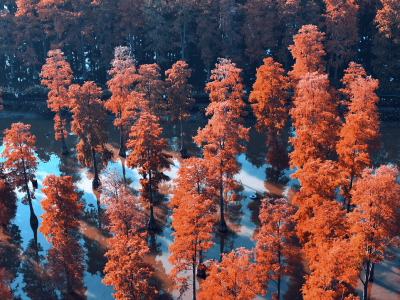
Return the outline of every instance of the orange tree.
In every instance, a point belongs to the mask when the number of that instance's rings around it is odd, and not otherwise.
[[[115,171],[110,170],[106,175],[102,185],[101,203],[105,206],[106,228],[110,231],[111,237],[107,240],[109,248],[105,255],[108,260],[105,266],[104,271],[106,274],[102,282],[108,286],[112,285],[117,292],[112,296],[117,299],[154,299],[156,292],[154,288],[149,285],[148,281],[151,277],[154,271],[152,265],[144,261],[144,254],[149,251],[146,239],[147,233],[143,232],[145,225],[145,216],[140,208],[138,198],[130,193],[128,188],[124,180],[120,174]]]
[[[325,54],[322,43],[324,39],[324,33],[321,33],[315,25],[304,25],[298,32],[297,34],[293,36],[294,44],[289,47],[295,62],[293,66],[293,70],[288,73],[292,81],[292,85],[296,87],[298,80],[307,73],[312,73],[314,72],[323,73],[324,69],[324,62],[323,58]]]
[[[34,156],[36,137],[29,132],[31,125],[25,125],[20,122],[11,124],[11,129],[6,129],[4,132],[3,142],[4,148],[0,156],[7,159],[4,163],[4,168],[8,170],[7,176],[12,180],[14,186],[18,188],[20,192],[26,193],[21,202],[30,206],[30,224],[33,230],[36,231],[38,227],[38,220],[34,212],[32,204],[32,200],[34,197],[34,189],[31,190],[28,183],[34,179],[38,163],[36,157]]]
[[[255,267],[251,262],[253,256],[251,251],[239,248],[228,254],[223,254],[223,257],[220,263],[215,262],[211,263],[210,269],[207,271],[208,277],[200,284],[201,291],[198,296],[198,300],[206,300],[210,299],[221,300],[246,300],[255,298],[261,291],[261,287],[258,283]]]
[[[143,95],[143,96],[148,108],[152,114],[160,118],[165,115],[167,106],[167,102],[164,98],[165,83],[161,80],[160,67],[156,64],[144,64],[139,67],[137,81],[137,83],[135,87],[135,91]]]
[[[385,258],[393,259],[395,256],[395,250],[399,245],[398,236],[399,232],[400,192],[400,186],[397,181],[399,176],[399,172],[396,166],[390,166],[384,165],[375,170],[367,168],[361,173],[361,178],[356,181],[351,192],[352,196],[352,201],[356,206],[353,212],[348,213],[351,234],[361,243],[360,258],[360,266],[363,272],[359,276],[363,286],[363,300],[368,300],[368,283],[371,277],[371,271],[374,264],[383,262]]]
[[[48,265],[52,280],[60,291],[70,293],[74,291],[78,291],[83,288],[84,258],[84,252],[81,246],[75,237],[79,230],[79,220],[83,210],[83,204],[78,202],[78,196],[71,176],[56,176],[52,174],[45,177],[41,191],[44,195],[40,202],[44,212],[41,217],[42,221],[39,231],[44,234],[47,241],[51,242],[51,246],[47,253],[47,257]]]
[[[182,159],[186,157],[186,149],[184,148],[183,133],[183,122],[188,120],[190,113],[190,108],[195,101],[191,96],[191,92],[192,86],[189,84],[187,82],[191,75],[191,69],[188,68],[188,64],[183,61],[178,61],[173,65],[171,69],[167,70],[165,73],[167,77],[165,81],[166,81],[166,90],[168,101],[168,109],[171,116],[171,121],[174,122],[179,121],[181,126],[181,147],[180,151]]]
[[[157,192],[158,188],[158,184],[162,181],[169,180],[169,177],[163,173],[163,170],[169,168],[171,164],[169,160],[172,156],[163,152],[163,150],[167,145],[167,140],[160,138],[163,129],[159,125],[159,119],[146,111],[143,111],[140,117],[131,128],[130,137],[127,143],[127,147],[132,149],[127,159],[127,166],[133,168],[137,168],[139,173],[143,177],[140,181],[141,187],[141,198],[145,201],[149,201],[150,205],[150,216],[148,224],[148,229],[152,230],[156,229],[156,225],[153,212],[153,193]]]
[[[258,233],[254,238],[257,242],[255,253],[255,268],[259,277],[262,288],[266,293],[269,280],[274,281],[277,285],[277,291],[275,297],[278,300],[280,299],[281,283],[282,279],[293,273],[294,261],[301,259],[299,247],[295,246],[292,239],[294,234],[293,230],[295,225],[294,218],[295,208],[289,205],[286,199],[276,199],[268,198],[262,200],[262,204],[259,217],[262,225]]]
[[[204,159],[211,163],[214,169],[214,173],[209,175],[214,179],[214,188],[219,189],[220,205],[220,220],[219,231],[226,232],[227,228],[224,216],[224,207],[225,203],[224,194],[234,190],[239,186],[233,177],[239,172],[239,167],[236,156],[246,151],[246,148],[239,143],[242,139],[248,140],[248,135],[249,129],[244,128],[238,121],[235,115],[236,111],[236,107],[232,109],[232,102],[227,101],[221,102],[212,102],[207,109],[207,114],[213,113],[212,117],[204,128],[198,130],[198,134],[193,139],[200,147],[205,143],[203,150]],[[231,194],[230,200],[235,200],[235,193]]]
[[[108,73],[112,78],[106,83],[111,93],[110,99],[105,102],[105,107],[115,115],[114,125],[120,129],[120,146],[119,155],[125,158],[126,154],[124,140],[124,136],[125,134],[124,127],[128,127],[133,116],[136,108],[138,108],[139,103],[136,102],[136,93],[132,93],[133,84],[137,79],[138,75],[136,73],[135,60],[129,55],[130,47],[115,47],[113,61],[111,62],[112,68]]]
[[[212,103],[217,102],[228,102],[231,111],[232,111],[235,118],[240,119],[240,116],[244,113],[243,111],[245,104],[242,99],[243,95],[243,87],[242,80],[239,75],[242,70],[236,67],[236,65],[229,60],[224,58],[218,58],[218,62],[215,67],[211,72],[210,82],[206,84],[205,92],[209,92],[209,98]]]
[[[106,144],[108,136],[106,129],[108,123],[106,111],[102,102],[100,99],[101,95],[101,90],[94,82],[88,81],[81,86],[75,84],[70,86],[69,91],[69,95],[71,99],[70,107],[73,114],[73,120],[71,124],[71,131],[78,136],[80,140],[76,146],[76,150],[78,153],[78,159],[82,166],[88,166],[93,164],[94,172],[93,188],[98,189],[100,182],[98,175],[96,160],[96,153],[100,153],[104,166],[111,159],[112,153],[106,148]]]
[[[202,264],[203,258],[203,252],[208,250],[212,245],[212,228],[213,224],[212,209],[214,205],[211,197],[209,197],[209,189],[206,163],[203,159],[195,158],[190,158],[181,165],[177,177],[173,182],[176,184],[170,206],[174,207],[173,212],[172,228],[176,231],[172,234],[174,237],[174,242],[170,245],[169,250],[171,254],[169,258],[170,263],[174,266],[170,273],[169,277],[175,281],[175,288],[179,290],[180,299],[189,287],[189,277],[183,277],[180,275],[191,269],[192,271],[192,283],[193,299],[196,299],[196,269],[198,270],[198,274],[202,275],[200,269],[204,269]]]
[[[69,107],[70,99],[68,95],[68,86],[70,85],[73,78],[72,71],[68,62],[66,62],[63,56],[63,52],[59,49],[58,49],[48,51],[48,57],[46,60],[46,64],[43,65],[40,75],[42,79],[41,84],[47,86],[50,90],[48,94],[48,101],[47,99],[48,107],[56,114],[54,118],[55,123],[54,127],[55,131],[55,138],[62,141],[62,149],[61,153],[64,155],[68,154],[68,150],[65,144],[65,139],[67,136],[67,132],[65,129],[66,120],[62,117],[62,112],[65,107]]]
[[[378,96],[374,92],[378,87],[378,81],[366,76],[356,75],[351,81],[347,82],[345,90],[350,99],[348,103],[348,112],[345,116],[345,123],[342,127],[339,134],[340,139],[337,145],[337,153],[339,157],[339,166],[342,172],[343,182],[341,185],[341,191],[348,213],[351,208],[351,192],[355,180],[360,177],[363,169],[369,166],[371,162],[368,151],[372,150],[374,146],[379,145],[379,130],[380,124],[377,105],[376,105],[379,100]],[[361,74],[365,72],[361,67]],[[351,69],[348,73],[350,76]],[[349,76],[346,76],[347,81]]]
[[[336,111],[336,106],[329,92],[329,83],[327,75],[319,74],[316,72],[305,74],[298,83],[297,90],[294,102],[294,107],[290,111],[296,133],[295,137],[289,139],[294,147],[293,151],[290,155],[290,163],[292,167],[301,168],[307,161],[319,158],[325,160],[335,149],[335,142],[337,139],[338,128],[340,121]]]
[[[0,298],[6,300],[10,300],[14,299],[11,290],[10,286],[12,278],[11,274],[5,270],[4,269],[0,269]]]

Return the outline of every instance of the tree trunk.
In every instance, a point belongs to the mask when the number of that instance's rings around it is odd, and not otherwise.
[[[363,300],[368,300],[368,287],[370,275],[370,263],[372,263],[368,260],[366,264],[367,264],[365,270],[365,275],[363,291]]]
[[[154,218],[153,209],[152,192],[151,175],[151,171],[149,171],[149,194],[150,210],[150,214],[149,221],[147,226],[149,230],[155,230],[156,228],[156,223]]]
[[[184,140],[183,127],[183,123],[182,114],[181,117],[180,123],[181,127],[181,148],[180,150],[181,158],[187,158],[187,151],[184,146]]]
[[[371,265],[369,281],[372,282],[373,282],[374,278],[374,265],[375,265],[372,261]]]
[[[126,151],[124,143],[123,134],[123,127],[124,126],[120,125],[120,143],[119,156],[124,157],[125,159],[126,155]]]
[[[196,248],[197,244],[195,241],[195,248],[193,262],[192,266],[193,276],[193,300],[196,300],[196,262],[197,246]]]
[[[33,205],[32,207],[32,202],[30,194],[30,192],[28,184],[28,180],[25,168],[25,163],[23,160],[24,175],[25,185],[27,192],[27,196],[30,209],[30,225],[32,229],[34,232],[37,231],[38,227],[38,219],[34,212]]]
[[[80,36],[81,41],[81,45],[82,59],[82,79],[85,80],[86,80],[88,76],[87,75],[86,65],[84,49],[84,40],[82,32]]]
[[[96,159],[96,154],[94,148],[92,148],[93,165],[94,171],[94,178],[92,184],[93,189],[97,190],[101,184],[98,174]]]
[[[203,279],[205,279],[206,275],[205,269],[203,263],[203,254],[202,250],[200,250],[199,255],[199,265],[197,269],[197,276]]]
[[[223,192],[223,188],[221,185],[220,192],[220,220],[219,231],[224,233],[227,232],[227,226],[224,217],[224,203]]]

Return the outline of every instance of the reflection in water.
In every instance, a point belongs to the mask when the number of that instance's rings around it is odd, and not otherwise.
[[[158,292],[156,299],[159,300],[170,300],[175,299],[172,297],[172,293],[174,285],[173,281],[169,278],[164,267],[163,262],[157,259],[158,256],[162,256],[163,253],[161,249],[161,243],[157,241],[157,233],[149,231],[149,242],[148,246],[150,250],[149,254],[145,256],[145,261],[152,264],[154,268],[155,272],[153,278],[153,282],[149,282],[155,287]]]
[[[260,201],[264,196],[280,197],[284,194],[291,198],[296,191],[296,180],[291,180],[288,187],[288,176],[292,171],[288,170],[285,161],[289,128],[283,133],[281,139],[284,143],[266,146],[266,133],[259,133],[252,127],[249,142],[243,142],[248,151],[239,159],[244,166],[240,176],[245,190],[241,192],[242,200],[226,205],[226,217],[230,230],[227,234],[222,234],[215,230],[214,247],[206,253],[207,258],[219,259],[221,254],[242,246],[250,249],[255,245],[251,239],[260,224],[258,217]],[[99,229],[99,208],[89,180],[93,178],[92,168],[82,168],[77,161],[75,149],[77,137],[69,134],[66,141],[70,155],[62,156],[59,152],[59,142],[54,140],[53,120],[27,120],[23,122],[32,124],[31,131],[37,138],[37,156],[40,160],[37,176],[39,184],[47,174],[66,175],[72,176],[73,180],[80,188],[80,196],[88,203],[80,228],[82,236],[80,242],[86,253],[86,262],[88,266],[86,280],[88,299],[113,300],[111,289],[102,288],[102,273],[105,262],[105,257],[107,233]],[[24,211],[19,203],[16,223],[21,227],[25,250],[21,265],[21,250],[22,239],[18,227],[13,224],[3,238],[0,265],[16,276],[12,286],[19,284],[18,290],[23,300],[32,299],[47,299],[36,295],[53,295],[51,284],[42,279],[46,273],[37,266],[42,266],[44,262],[42,253],[35,254],[33,235],[26,221],[29,217],[29,210]],[[158,299],[177,299],[173,289],[173,283],[167,276],[172,267],[168,262],[168,247],[172,241],[170,225],[172,211],[168,207],[168,196],[172,193],[173,183],[160,184],[160,191],[155,200],[157,204],[154,212],[158,227],[158,231],[149,235],[149,247],[151,251],[146,257],[146,261],[154,264],[155,269],[154,284],[159,292]],[[390,163],[400,164],[400,130],[396,128],[382,128],[382,149],[370,155],[375,166]],[[388,286],[395,286],[398,279],[396,262],[386,262],[385,268],[379,267],[376,271],[375,280],[371,286],[372,296],[381,299],[391,299],[397,295]],[[125,176],[127,181],[133,181],[132,186],[137,188],[140,177],[136,171],[125,167],[125,160],[118,157],[119,141],[119,131],[110,125],[108,129],[110,133],[107,147],[115,153],[113,160],[110,164],[117,167]],[[179,153],[179,126],[175,127],[168,123],[163,123],[163,137],[168,139],[167,152],[173,156],[175,165],[168,174],[172,179],[182,160]],[[300,263],[295,272],[283,289],[284,299],[291,300],[301,299],[300,287],[304,281],[303,277],[305,273]],[[204,127],[205,123],[185,123],[185,147],[188,151],[188,156],[201,156],[201,149],[193,143],[191,137],[196,135],[199,127]],[[11,123],[20,121],[0,119],[0,149],[4,128],[11,128]],[[45,250],[50,247],[39,232],[38,239]],[[260,197],[250,201],[249,196],[255,192]],[[189,290],[183,299],[189,299],[191,295]],[[35,286],[44,292],[39,293],[34,290]],[[105,167],[99,161],[99,171]],[[35,210],[39,213],[37,200]],[[78,296],[65,295],[69,298]],[[41,196],[38,189],[38,200]],[[270,291],[265,298],[269,299]]]
[[[37,245],[37,241],[33,239],[29,241],[27,248],[23,254],[23,262],[20,271],[23,275],[23,283],[25,284],[22,289],[30,299],[55,300],[59,299],[55,291],[55,287],[52,283],[50,274],[44,269],[44,256],[38,253],[43,252],[43,248],[39,245]]]

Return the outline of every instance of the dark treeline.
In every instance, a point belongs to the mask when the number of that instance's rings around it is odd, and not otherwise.
[[[399,5],[397,1],[383,0],[211,0],[68,0],[64,1],[48,0],[6,0],[1,4],[0,21],[0,77],[3,87],[24,88],[40,82],[39,73],[49,50],[59,48],[64,52],[77,80],[92,80],[105,87],[114,49],[118,45],[129,46],[139,65],[157,62],[164,72],[179,60],[186,60],[193,71],[192,83],[198,91],[202,90],[205,82],[218,57],[228,57],[244,72],[245,84],[250,85],[254,79],[256,68],[260,66],[264,57],[271,56],[289,71],[293,63],[293,58],[287,47],[293,44],[293,36],[304,24],[315,24],[325,35],[324,46],[326,50],[327,68],[331,79],[341,78],[343,71],[351,60],[362,64],[368,73],[379,79],[382,92],[395,93],[399,90],[400,72],[400,48]]]

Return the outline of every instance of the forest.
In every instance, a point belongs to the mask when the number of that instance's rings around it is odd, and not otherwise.
[[[47,105],[54,117],[53,139],[58,148],[57,155],[69,160],[63,167],[78,165],[86,172],[97,201],[96,231],[105,241],[97,264],[104,285],[112,288],[114,299],[265,299],[346,299],[371,299],[371,288],[376,268],[389,260],[398,260],[400,226],[400,187],[398,166],[390,162],[377,165],[371,157],[382,148],[378,93],[399,93],[400,4],[397,0],[251,1],[162,1],[68,2],[19,0],[14,3],[5,3],[1,16],[2,86],[5,95],[39,84],[47,94]],[[88,257],[80,241],[89,212],[76,178],[67,170],[43,174],[33,125],[17,121],[3,131],[0,158],[0,299],[21,299],[13,282],[23,273],[23,290],[29,299],[90,299],[85,289],[84,277],[89,268]],[[268,187],[249,196],[253,200],[251,221],[256,225],[249,235],[252,244],[240,243],[226,251],[221,239],[233,233],[232,206],[244,201],[245,184],[238,178],[244,166],[239,157],[248,152],[252,128],[264,137],[260,163],[270,181],[282,185],[293,179],[297,184],[287,193],[273,193]],[[166,294],[155,278],[160,267],[148,260],[154,240],[166,227],[171,233],[167,259],[172,269],[165,272],[175,291],[174,296]],[[23,206],[29,207],[29,218],[25,216],[34,236],[24,253],[10,241]],[[206,124],[188,136],[186,128],[193,119],[196,96],[206,94],[208,100],[203,115]],[[163,134],[169,125],[177,128],[176,151],[167,151],[170,143]],[[110,125],[118,129],[118,148],[110,147]],[[219,240],[221,246],[219,259],[208,255]],[[133,181],[126,173],[133,169],[138,176],[138,188],[133,187]],[[24,267],[12,268],[12,251]],[[40,232],[49,246],[41,256]],[[116,157],[122,162],[122,172],[111,166]],[[199,150],[196,154],[185,146],[191,143]],[[301,276],[295,284],[291,281],[296,274]],[[73,148],[67,141],[75,137]]]

